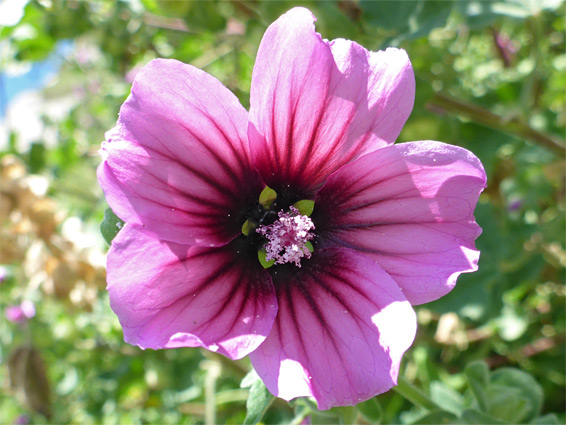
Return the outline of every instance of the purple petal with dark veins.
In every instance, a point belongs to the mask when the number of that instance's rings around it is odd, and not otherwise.
[[[258,174],[250,165],[247,137],[247,113],[234,95],[215,78],[198,69],[174,60],[154,60],[137,74],[130,96],[121,108],[117,126],[107,133],[101,152],[103,161],[98,170],[98,178],[111,208],[123,221],[143,225],[146,231],[163,240],[206,246],[217,246],[227,243],[238,235],[245,220],[244,210],[256,200],[263,187]]]
[[[331,176],[317,195],[312,219],[316,223],[320,246],[342,246],[354,249],[371,257],[399,284],[408,300],[414,305],[434,300],[448,293],[454,286],[460,273],[476,271],[479,254],[473,241],[482,233],[473,215],[477,200],[486,183],[486,176],[480,161],[470,152],[462,148],[432,141],[399,144],[375,151],[344,167]]]
[[[116,237],[109,252],[107,268],[107,278],[111,307],[117,315],[123,328],[126,342],[145,348],[165,348],[201,346],[234,359],[242,358],[258,347],[270,331],[277,312],[277,302],[270,276],[256,261],[250,261],[244,252],[240,252],[241,242],[236,240],[220,248],[193,247],[160,241],[142,232],[139,226],[127,224]]]
[[[288,185],[308,197],[322,185],[329,174],[363,154],[393,143],[399,134],[413,107],[415,85],[413,71],[406,53],[399,49],[371,52],[354,42],[340,39],[328,42],[315,32],[313,15],[305,8],[294,8],[280,18],[267,29],[259,48],[252,78],[250,106],[250,124],[248,132],[253,161],[267,185],[278,191]]]
[[[302,396],[312,396],[317,400],[319,409],[324,410],[340,405],[352,405],[386,391],[396,384],[401,357],[413,341],[416,330],[416,318],[413,310],[395,282],[372,260],[348,248],[314,251],[312,259],[303,262],[302,269],[292,266],[272,274],[279,304],[279,312],[268,338],[250,356],[254,368],[272,393],[287,400]]]

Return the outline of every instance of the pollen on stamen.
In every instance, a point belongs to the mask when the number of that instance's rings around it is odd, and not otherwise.
[[[276,264],[294,263],[297,267],[301,267],[300,258],[310,259],[311,253],[306,243],[313,239],[315,235],[309,232],[315,228],[312,221],[309,217],[300,214],[297,208],[291,206],[289,212],[280,211],[278,214],[279,219],[272,224],[268,225],[262,225],[257,228],[256,232],[264,236],[268,241],[264,247],[266,251],[266,260],[270,261],[274,260]]]

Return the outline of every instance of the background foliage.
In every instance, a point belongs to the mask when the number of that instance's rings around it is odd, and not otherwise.
[[[0,29],[2,79],[0,104],[4,110],[15,77],[39,63],[55,63],[55,73],[39,91],[12,99],[1,124],[1,233],[0,306],[3,311],[28,299],[35,303],[36,316],[16,323],[1,315],[0,423],[243,423],[249,407],[248,423],[261,419],[266,423],[351,423],[564,423],[565,399],[565,214],[564,146],[566,71],[564,2],[552,0],[462,1],[236,1],[184,1],[140,0],[132,2],[32,0],[26,3],[21,19]],[[415,107],[399,141],[433,139],[463,146],[477,154],[486,167],[489,187],[481,196],[475,216],[485,232],[476,243],[482,252],[479,272],[462,276],[453,292],[439,301],[418,307],[419,330],[415,343],[405,356],[401,375],[423,391],[418,395],[404,385],[358,406],[319,413],[309,400],[273,401],[251,374],[240,387],[251,366],[247,359],[233,363],[199,348],[144,352],[123,342],[120,326],[109,308],[104,279],[104,253],[108,246],[98,231],[106,206],[95,177],[100,142],[114,123],[136,71],[154,57],[175,58],[203,69],[219,78],[247,106],[255,53],[264,30],[279,15],[297,4],[308,6],[318,18],[317,29],[325,38],[350,38],[373,50],[397,45],[408,51],[418,80]]]

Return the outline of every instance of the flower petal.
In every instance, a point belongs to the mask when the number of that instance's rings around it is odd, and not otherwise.
[[[245,207],[256,200],[263,187],[258,174],[251,167],[246,133],[247,113],[233,94],[216,79],[202,71],[174,60],[154,60],[137,74],[130,96],[121,108],[117,126],[107,134],[101,152],[104,159],[97,173],[110,207],[124,221],[143,225],[146,230],[160,239],[176,242],[209,246],[227,243],[240,233]]]
[[[277,312],[277,303],[274,289],[269,276],[261,267],[246,260],[246,256],[240,253],[239,239],[219,248],[190,247],[157,240],[142,232],[139,226],[126,224],[114,240],[108,255],[107,278],[111,307],[120,319],[126,342],[145,348],[165,348],[201,346],[234,359],[242,358],[257,347],[268,335]]]
[[[460,273],[476,271],[479,254],[473,243],[482,231],[474,220],[473,212],[480,193],[486,185],[486,176],[480,161],[466,149],[437,142],[428,141],[408,143],[383,148],[347,165],[331,176],[318,194],[312,219],[316,223],[320,246],[344,246],[361,251],[372,258],[394,278],[411,304],[419,304],[438,299],[453,288]]]
[[[289,270],[273,275],[279,303],[279,311],[271,332],[262,345],[249,356],[254,368],[272,393],[287,400],[301,396],[312,396],[317,400],[319,409],[325,410],[338,405],[352,405],[386,391],[396,384],[401,357],[413,341],[416,330],[416,319],[413,310],[394,281],[374,262],[352,250],[342,248],[315,251],[311,260],[305,261],[301,270],[291,265]]]
[[[328,175],[359,156],[395,142],[413,106],[415,85],[413,71],[406,53],[398,49],[370,52],[354,42],[340,39],[329,42],[321,39],[314,29],[314,17],[307,9],[295,8],[284,15],[268,28],[260,45],[252,76],[249,137],[253,161],[265,182],[277,192],[288,184],[305,195],[311,194],[322,185]]]

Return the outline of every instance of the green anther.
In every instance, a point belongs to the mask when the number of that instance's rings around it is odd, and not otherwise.
[[[275,262],[275,260],[268,260],[266,259],[266,255],[267,255],[265,250],[258,250],[258,257],[259,261],[263,268],[267,269],[273,266]]]
[[[269,208],[273,202],[277,197],[277,193],[272,189],[270,187],[266,186],[260,194],[259,199],[259,203],[265,207],[265,208]]]
[[[253,226],[249,220],[246,220],[242,226],[241,231],[243,235],[248,236],[250,232],[253,228]]]
[[[294,205],[300,213],[302,215],[309,217],[312,213],[314,209],[314,201],[312,200],[304,199],[306,200],[301,200],[295,203]]]

